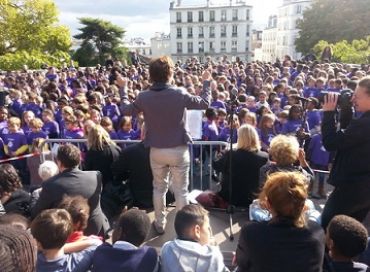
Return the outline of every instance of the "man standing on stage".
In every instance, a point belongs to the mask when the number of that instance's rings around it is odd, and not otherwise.
[[[211,99],[209,85],[211,75],[208,70],[203,73],[203,91],[200,96],[194,96],[188,93],[185,89],[179,88],[170,84],[173,78],[173,61],[168,57],[164,56],[151,61],[149,65],[149,73],[152,86],[146,91],[140,92],[134,102],[129,103],[125,90],[127,83],[127,79],[117,75],[116,83],[120,88],[123,101],[121,108],[122,114],[127,115],[135,115],[143,111],[146,127],[146,132],[144,144],[150,147],[150,160],[153,176],[153,203],[155,211],[155,218],[154,227],[159,234],[163,234],[166,225],[165,202],[165,197],[169,186],[168,181],[170,171],[171,175],[172,186],[176,201],[176,209],[178,210],[187,204],[187,199],[189,180],[190,157],[187,143],[191,141],[191,137],[185,127],[186,121],[186,109],[207,109],[210,104]]]

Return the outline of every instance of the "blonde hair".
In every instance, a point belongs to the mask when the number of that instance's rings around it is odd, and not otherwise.
[[[297,140],[294,136],[278,135],[271,140],[269,153],[272,157],[273,161],[275,161],[278,166],[287,166],[291,165],[298,159],[299,145],[298,141]]]
[[[277,172],[269,176],[259,196],[260,203],[264,206],[267,206],[273,213],[273,217],[285,217],[293,220],[295,226],[300,228],[304,227],[306,223],[305,221],[304,212],[305,202],[307,198],[307,185],[305,177],[301,173],[295,172]]]
[[[261,149],[260,140],[258,134],[256,130],[253,126],[248,124],[244,124],[238,129],[238,133],[237,146],[236,144],[237,149],[242,149],[244,150],[256,152]]]
[[[105,145],[115,144],[110,138],[109,134],[108,133],[102,126],[98,125],[96,125],[91,128],[88,133],[87,140],[87,145],[89,149],[98,150],[102,150]]]

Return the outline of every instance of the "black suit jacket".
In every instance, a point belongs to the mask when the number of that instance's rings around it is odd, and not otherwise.
[[[87,227],[85,231],[85,235],[104,235],[109,228],[108,220],[101,210],[100,202],[100,198],[102,187],[102,177],[99,171],[82,171],[77,168],[72,169],[68,169],[49,179],[42,184],[42,191],[38,200],[31,212],[33,218],[37,216],[42,211],[46,209],[56,208],[61,201],[64,195],[72,196],[79,195],[87,199],[90,207],[90,215]]]

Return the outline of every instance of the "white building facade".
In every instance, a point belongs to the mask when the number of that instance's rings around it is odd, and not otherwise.
[[[170,7],[170,21],[171,53],[172,58],[176,61],[180,60],[184,61],[190,57],[197,57],[203,62],[208,55],[214,58],[219,58],[225,55],[230,59],[234,59],[237,57],[244,61],[249,61],[251,58],[250,46],[251,48],[252,6],[247,5],[244,0],[228,1],[223,4],[213,5],[212,1],[207,1],[203,4],[199,5],[182,5],[182,1],[178,0],[177,2],[171,2]]]
[[[133,39],[124,42],[124,46],[128,49],[129,52],[135,52],[140,55],[146,56],[147,57],[151,57],[152,55],[151,45],[142,38],[131,38]]]
[[[155,58],[162,56],[170,56],[171,54],[171,44],[170,35],[167,35],[163,33],[155,33],[155,35],[151,40],[150,45],[151,43],[151,49],[152,57]]]
[[[283,59],[285,55],[288,55],[294,59],[298,59],[302,58],[301,53],[297,52],[295,48],[295,41],[300,33],[297,27],[298,22],[303,16],[303,11],[312,5],[312,0],[284,0],[283,5],[279,7],[276,22],[276,26],[268,27],[264,30],[262,43],[263,59],[265,61],[275,61],[276,58]],[[265,46],[264,43],[268,43]]]
[[[264,31],[263,29],[262,38],[262,53],[261,60],[265,62],[274,62],[276,59],[277,31],[277,15],[273,15],[269,17],[268,27]]]

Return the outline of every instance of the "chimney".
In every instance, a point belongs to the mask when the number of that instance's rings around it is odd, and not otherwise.
[[[180,7],[182,2],[181,0],[177,0],[177,6]]]

